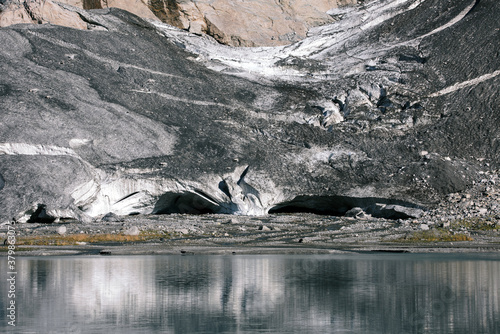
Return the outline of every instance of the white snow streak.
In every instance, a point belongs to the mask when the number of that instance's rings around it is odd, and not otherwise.
[[[173,74],[162,72],[139,66],[131,64],[120,62],[113,59],[107,58],[99,55],[95,53],[82,48],[80,46],[57,39],[49,37],[37,32],[29,31],[27,32],[41,39],[66,48],[80,51],[89,57],[112,66],[114,70],[118,70],[120,67],[125,68],[130,68],[145,72],[151,73],[151,74],[169,77],[173,77],[182,79],[184,78]]]
[[[479,77],[452,85],[430,95],[428,96],[431,97],[436,97],[448,94],[461,89],[479,84],[480,83],[491,79],[499,75],[500,75],[500,70],[497,70],[497,71],[483,75]]]
[[[210,106],[225,107],[233,109],[236,107],[216,102],[205,101],[197,100],[182,98],[172,95],[164,93],[153,91],[133,89],[129,91],[146,94],[154,94],[164,98],[167,99],[188,104],[192,104],[204,106]]]
[[[474,6],[476,3],[476,1],[472,1],[472,3],[468,6],[461,12],[455,17],[447,23],[435,29],[430,32],[419,37],[421,39],[437,33],[450,27],[454,25],[463,19],[470,11]]]
[[[23,143],[0,143],[0,155],[37,155],[60,156],[69,156],[74,157],[80,159],[77,153],[73,150],[69,148],[60,147],[48,145],[38,145]]]

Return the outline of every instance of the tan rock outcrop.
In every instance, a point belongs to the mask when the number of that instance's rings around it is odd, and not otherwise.
[[[24,23],[33,23],[33,20],[27,12],[24,7],[14,4],[9,4],[0,8],[0,27],[4,27],[15,24]]]
[[[134,14],[143,18],[154,19],[159,19],[155,15],[150,8],[148,4],[154,1],[142,0],[103,0],[101,5],[103,8],[110,7],[118,8],[126,10]],[[97,0],[87,0],[87,2],[100,2]]]
[[[26,1],[22,4],[18,2],[13,2],[6,5],[0,10],[0,26],[2,27],[20,23],[30,23],[45,24],[47,23],[79,29],[87,29],[87,25],[76,12],[70,11],[49,0],[35,0],[33,1]]]
[[[197,1],[177,0],[178,7],[177,12],[171,11],[172,15],[166,18],[162,18],[163,21],[194,33],[207,33],[213,37],[221,43],[236,46],[267,46],[288,44],[304,38],[309,28],[330,22],[334,19],[325,13],[330,9],[343,5],[356,3],[356,0],[324,0],[320,1],[296,0],[267,1],[263,0],[238,1],[218,0],[201,0]]]
[[[309,28],[334,21],[326,12],[330,9],[344,5],[354,4],[358,0],[319,0],[312,2],[308,0],[248,0],[244,1],[218,0],[58,0],[62,3],[85,9],[96,9],[110,7],[121,8],[146,19],[158,19],[164,22],[196,34],[206,33],[221,43],[236,46],[264,46],[285,45],[303,39],[306,35]],[[0,13],[0,27],[18,23],[49,23],[82,29],[86,29],[86,25],[77,14],[58,5],[50,0],[33,0],[25,1],[26,5],[18,1],[11,1]]]

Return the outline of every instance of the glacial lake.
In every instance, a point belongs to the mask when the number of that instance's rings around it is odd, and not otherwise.
[[[16,296],[16,328],[7,325],[8,283],[6,279],[7,265],[5,257],[1,259],[2,279],[0,283],[2,320],[0,330],[4,333],[242,333],[500,333],[500,254],[405,254],[377,253],[371,254],[324,255],[199,255],[142,256],[30,257],[17,259]]]

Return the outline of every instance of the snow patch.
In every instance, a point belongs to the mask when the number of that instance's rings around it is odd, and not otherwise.
[[[69,148],[47,145],[20,143],[0,143],[0,155],[38,155],[61,156],[69,156],[79,158],[78,154],[76,152]]]
[[[73,149],[74,149],[90,145],[92,145],[93,141],[94,140],[88,139],[84,139],[74,138],[69,141],[69,146]]]

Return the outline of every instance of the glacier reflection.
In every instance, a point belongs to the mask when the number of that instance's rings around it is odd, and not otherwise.
[[[258,256],[239,256],[154,256],[27,258],[18,260],[17,298],[19,327],[27,332],[60,333],[152,333],[251,333],[274,332],[301,333],[348,333],[493,332],[500,327],[500,299],[499,290],[500,262],[497,257],[483,255],[479,259],[470,256],[384,255]],[[6,298],[2,298],[2,316],[5,320]],[[2,280],[0,289],[6,290],[6,283]]]

